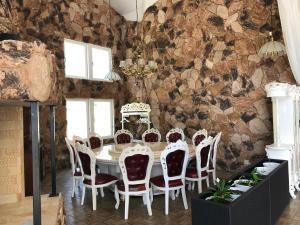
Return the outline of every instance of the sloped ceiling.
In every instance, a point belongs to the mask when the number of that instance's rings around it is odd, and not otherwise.
[[[111,7],[115,9],[120,15],[124,16],[126,20],[131,21],[137,21],[136,14],[136,0],[110,0]],[[138,6],[138,14],[139,16],[138,21],[141,21],[143,17],[144,13],[148,7],[154,4],[158,0],[137,0]],[[109,0],[103,0],[108,3],[109,3]]]

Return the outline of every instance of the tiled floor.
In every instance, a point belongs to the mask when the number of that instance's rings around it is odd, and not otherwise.
[[[153,216],[149,218],[146,207],[143,204],[141,197],[130,197],[129,217],[128,221],[123,220],[124,212],[124,203],[121,202],[119,209],[115,211],[114,206],[115,202],[113,194],[110,190],[105,190],[105,197],[103,198],[97,195],[97,210],[93,212],[92,207],[91,191],[88,190],[86,194],[85,204],[82,206],[80,205],[81,189],[77,188],[76,191],[76,195],[72,200],[71,195],[71,190],[72,184],[70,171],[66,170],[58,173],[57,178],[57,183],[58,191],[63,193],[65,201],[66,220],[68,225],[98,224],[109,225],[153,225],[175,225],[191,225],[191,218],[190,201],[191,197],[197,195],[196,191],[192,192],[187,191],[187,195],[189,204],[189,210],[184,210],[181,196],[174,201],[170,200],[170,211],[169,216],[164,216],[164,196],[155,196],[152,206]],[[276,225],[300,225],[300,194],[296,200],[291,200],[291,202]],[[43,182],[43,193],[46,193],[50,191],[50,182],[47,177]],[[224,173],[219,173],[218,177],[225,177],[228,175]]]

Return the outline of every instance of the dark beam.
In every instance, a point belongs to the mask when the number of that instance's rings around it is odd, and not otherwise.
[[[32,150],[33,178],[33,225],[41,225],[41,198],[40,193],[41,195],[40,172],[40,151],[39,146],[40,142],[39,125],[39,103],[37,102],[30,102],[31,112],[31,126],[32,146]]]
[[[55,106],[51,105],[49,108],[50,112],[50,140],[51,158],[51,173],[52,189],[50,195],[50,197],[53,197],[58,195],[56,191],[56,158],[55,139]]]

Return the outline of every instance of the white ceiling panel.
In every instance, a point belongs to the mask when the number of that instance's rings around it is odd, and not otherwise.
[[[115,9],[120,15],[124,16],[126,20],[131,21],[137,21],[136,14],[136,0],[110,0],[111,7]],[[138,12],[139,16],[138,21],[141,21],[143,17],[143,15],[147,8],[157,2],[157,0],[137,0],[138,6]],[[103,0],[108,3],[109,3],[109,0]]]

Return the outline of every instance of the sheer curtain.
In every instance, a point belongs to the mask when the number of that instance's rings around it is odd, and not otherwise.
[[[288,57],[290,65],[296,81],[299,86],[300,84],[300,0],[278,0],[278,4],[282,29]]]

